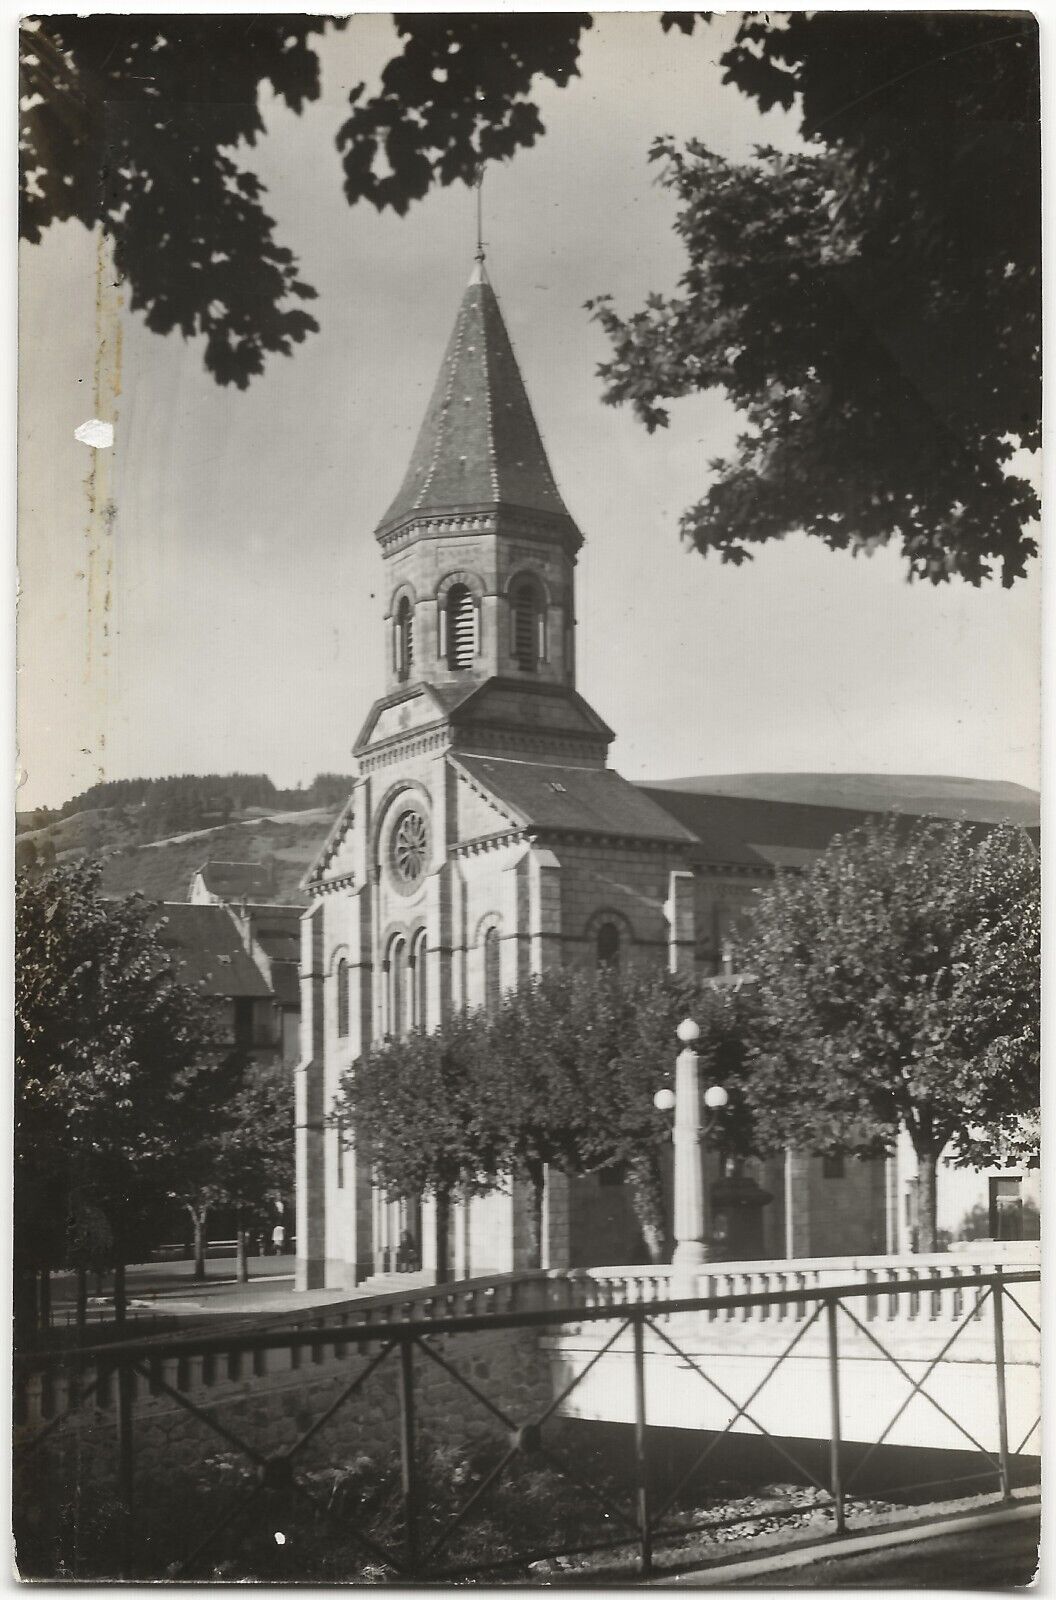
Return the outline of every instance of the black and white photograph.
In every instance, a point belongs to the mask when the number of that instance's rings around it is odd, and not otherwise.
[[[14,1581],[71,1584],[1016,1590],[1041,1582],[1041,713],[1042,19],[1010,8],[627,11],[154,9],[4,16],[18,68],[17,525],[11,1517]]]

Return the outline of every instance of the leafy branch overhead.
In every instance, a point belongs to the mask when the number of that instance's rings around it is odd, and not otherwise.
[[[677,206],[675,227],[687,257],[677,294],[651,294],[640,311],[624,317],[604,295],[590,303],[613,348],[601,371],[609,403],[630,405],[649,430],[666,425],[671,401],[715,389],[734,401],[745,425],[731,458],[712,463],[699,500],[682,514],[682,532],[694,548],[738,565],[759,545],[799,529],[833,549],[867,553],[894,543],[914,578],[1014,583],[1034,553],[1038,498],[1021,462],[1040,442],[1040,173],[1038,24],[1025,12],[746,12],[719,60],[724,82],[760,107],[794,112],[803,146],[787,156],[766,147],[737,162],[697,142],[658,138],[651,153]],[[112,236],[115,265],[152,330],[204,336],[206,365],[219,382],[246,386],[271,353],[288,353],[318,326],[302,303],[314,295],[264,207],[264,187],[241,161],[264,127],[257,101],[264,82],[296,113],[321,92],[317,37],[346,21],[298,16],[132,17],[34,18],[23,29],[22,235],[35,242],[50,223],[75,218]],[[507,159],[545,132],[533,95],[544,81],[564,86],[577,74],[588,13],[543,15],[409,14],[394,18],[401,47],[384,68],[377,93],[358,85],[336,138],[348,201],[403,213],[434,186],[473,181],[481,161]],[[663,13],[663,29],[688,34],[707,13]]]
[[[1037,26],[1028,16],[907,12],[866,21],[850,13],[795,14],[780,25],[749,16],[723,59],[726,79],[767,109],[797,105],[808,149],[788,156],[766,147],[737,163],[692,140],[684,150],[662,137],[651,153],[679,207],[675,226],[688,260],[676,296],[650,295],[643,309],[625,319],[605,296],[591,306],[613,345],[613,358],[601,368],[609,404],[629,403],[650,432],[667,424],[669,401],[716,388],[733,399],[746,425],[731,459],[712,462],[708,492],[682,516],[682,534],[700,551],[740,564],[755,546],[799,528],[833,548],[868,552],[894,540],[913,575],[938,583],[955,576],[977,585],[997,567],[1008,586],[1037,549],[1027,529],[1040,512],[1036,492],[1012,458],[1040,444],[1040,194]]]

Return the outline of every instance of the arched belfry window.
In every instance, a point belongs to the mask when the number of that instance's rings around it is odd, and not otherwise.
[[[446,653],[448,666],[453,669],[464,670],[472,668],[476,652],[476,604],[472,594],[466,585],[457,582],[448,591],[446,603]]]
[[[538,586],[529,578],[523,577],[516,580],[510,591],[511,637],[511,653],[523,671],[535,671],[545,652],[545,610]]]
[[[615,922],[603,922],[598,929],[596,936],[596,961],[599,968],[615,968],[619,966],[620,956],[620,930]]]
[[[347,959],[341,957],[336,968],[336,1022],[338,1038],[346,1038],[349,1033],[349,965]]]
[[[484,1006],[488,1015],[494,1015],[499,1006],[501,998],[500,963],[500,937],[497,927],[491,927],[486,930],[483,943],[484,961]]]
[[[404,594],[399,601],[395,616],[395,636],[394,641],[395,667],[398,678],[402,681],[408,677],[413,663],[413,608],[408,596]]]

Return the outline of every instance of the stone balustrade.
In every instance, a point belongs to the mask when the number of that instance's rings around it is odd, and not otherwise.
[[[605,1339],[612,1325],[577,1321],[576,1312],[590,1308],[661,1303],[674,1297],[670,1266],[614,1267],[528,1271],[349,1300],[333,1305],[269,1316],[253,1324],[252,1333],[274,1336],[271,1347],[246,1347],[247,1322],[209,1327],[208,1337],[222,1346],[208,1354],[179,1354],[179,1339],[169,1335],[137,1342],[143,1353],[157,1348],[152,1380],[133,1375],[134,1398],[146,1399],[158,1389],[157,1378],[179,1392],[218,1391],[263,1379],[293,1382],[350,1359],[347,1343],[298,1342],[296,1336],[318,1330],[381,1326],[397,1321],[443,1323],[451,1318],[568,1310],[567,1329],[588,1342]],[[869,1285],[876,1291],[847,1302],[857,1318],[886,1341],[932,1349],[945,1328],[952,1332],[981,1296],[972,1281],[992,1270],[1036,1270],[1040,1259],[1038,1244],[998,1245],[989,1243],[969,1251],[925,1256],[832,1258],[712,1264],[698,1269],[693,1280],[694,1299],[786,1293],[809,1296],[814,1290]],[[77,1394],[94,1385],[93,1407],[107,1409],[113,1404],[113,1363],[104,1350],[86,1352],[79,1375],[47,1358],[20,1361],[15,1396],[15,1424],[30,1432],[74,1407]],[[761,1352],[774,1340],[788,1337],[813,1309],[808,1299],[792,1303],[706,1306],[690,1312],[657,1313],[693,1333],[695,1348],[719,1348],[747,1338]],[[959,1338],[957,1352],[961,1359],[988,1359],[993,1346],[992,1315],[984,1308]],[[1006,1357],[1011,1361],[1036,1361],[1037,1335],[1013,1309],[1006,1320]],[[1026,1282],[1015,1287],[1016,1299],[1040,1323],[1040,1285]],[[919,1293],[885,1294],[885,1283],[919,1280]],[[953,1276],[958,1284],[933,1291],[928,1283]],[[367,1356],[371,1345],[359,1343],[355,1353]],[[847,1324],[852,1337],[866,1338]]]

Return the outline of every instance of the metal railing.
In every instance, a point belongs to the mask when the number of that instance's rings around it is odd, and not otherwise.
[[[1019,1286],[1038,1285],[1039,1272],[1029,1270],[915,1277],[731,1294],[511,1309],[443,1316],[435,1303],[428,1314],[363,1324],[335,1323],[113,1344],[89,1350],[16,1357],[16,1468],[25,1468],[88,1403],[113,1412],[118,1536],[114,1576],[194,1576],[264,1498],[272,1519],[299,1499],[318,1517],[321,1504],[298,1471],[308,1446],[381,1369],[397,1368],[399,1481],[386,1537],[339,1507],[340,1530],[393,1578],[442,1579],[497,1571],[587,1550],[622,1550],[644,1576],[653,1569],[655,1547],[685,1533],[674,1512],[680,1498],[725,1437],[739,1424],[748,1424],[786,1464],[815,1487],[837,1533],[846,1531],[856,1508],[850,1488],[917,1395],[928,1401],[986,1463],[970,1481],[994,1484],[1002,1500],[1012,1497],[1014,1467],[1039,1429],[1040,1417],[1017,1443],[1010,1443],[1006,1389],[1006,1318],[1016,1314],[1039,1333]],[[137,1543],[137,1405],[160,1395],[197,1418],[246,1465],[241,1491],[191,1549],[156,1572]],[[606,1538],[564,1541],[556,1548],[490,1552],[476,1561],[442,1559],[515,1463],[529,1459],[569,1479],[588,1503],[603,1505]],[[543,1438],[578,1385],[629,1333],[632,1349],[633,1461],[631,1502],[624,1505],[608,1486],[590,1481]],[[595,1330],[598,1344],[580,1370],[542,1405],[517,1418],[446,1353],[449,1338],[507,1330],[547,1335],[572,1327]],[[269,1354],[282,1349],[306,1380],[318,1374],[322,1361],[360,1351],[365,1364],[289,1445],[270,1453],[242,1437],[223,1419],[220,1398],[209,1390],[219,1376],[244,1386],[268,1375]],[[478,1404],[497,1427],[504,1446],[461,1503],[437,1509],[421,1471],[421,1419],[418,1404],[424,1371],[438,1369]],[[687,1472],[661,1498],[649,1447],[646,1372],[651,1353],[671,1352],[731,1409],[725,1428],[713,1431]],[[813,1329],[823,1331],[828,1394],[828,1463],[822,1477],[755,1414],[760,1393]],[[759,1313],[790,1335],[744,1401],[738,1401],[672,1332],[677,1318],[691,1317],[694,1326]],[[852,1327],[908,1383],[909,1393],[853,1467],[842,1434],[840,1329]],[[925,1386],[969,1328],[977,1334],[984,1306],[989,1304],[998,1444],[991,1450]],[[952,1333],[936,1330],[936,1349],[917,1378],[883,1342],[881,1306],[916,1297],[917,1313],[927,1296],[955,1311]],[[711,1524],[718,1530],[750,1519],[751,1513]]]

